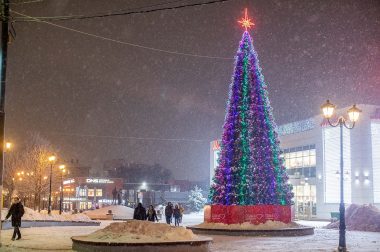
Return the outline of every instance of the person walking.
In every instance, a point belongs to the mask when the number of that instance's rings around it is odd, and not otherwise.
[[[178,205],[176,203],[173,213],[175,221],[175,226],[179,226],[180,220],[180,215],[181,217],[180,212],[180,210]]]
[[[116,186],[112,191],[113,198],[112,202],[112,206],[114,203],[116,206],[117,196],[117,191]]]
[[[17,240],[21,239],[21,233],[19,228],[21,227],[21,219],[24,214],[24,208],[18,197],[17,196],[13,198],[13,202],[9,210],[7,215],[6,215],[5,219],[7,219],[11,216],[12,225],[14,228],[12,239],[14,241],[17,234]]]
[[[182,220],[185,209],[184,208],[182,205],[179,205],[180,215],[180,223],[182,223]]]
[[[173,206],[171,202],[168,202],[167,206],[165,207],[165,211],[166,223],[170,225],[172,221],[173,211]]]
[[[157,221],[158,223],[158,220],[156,212],[153,206],[154,205],[150,205],[147,212],[147,220],[153,222]]]
[[[146,210],[142,205],[142,203],[138,203],[138,206],[135,208],[134,213],[133,219],[138,220],[146,220]]]

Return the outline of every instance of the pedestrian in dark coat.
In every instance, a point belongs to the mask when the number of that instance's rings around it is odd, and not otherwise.
[[[170,225],[172,220],[173,212],[173,206],[171,202],[168,202],[167,206],[165,207],[165,211],[166,223]]]
[[[158,223],[158,220],[156,212],[153,206],[154,205],[150,205],[148,210],[147,213],[147,220],[152,222],[157,221]]]
[[[21,228],[21,219],[24,214],[24,208],[18,197],[14,197],[13,199],[13,203],[11,206],[5,219],[7,219],[11,216],[12,225],[14,228],[13,237],[12,235],[12,240],[15,240],[17,233],[17,240],[21,239],[20,226]]]
[[[136,220],[146,220],[146,210],[142,205],[141,203],[138,203],[138,206],[135,208],[134,213],[134,217],[132,217]]]
[[[179,226],[181,215],[180,210],[178,205],[175,205],[175,207],[173,213],[175,221],[175,226]]]

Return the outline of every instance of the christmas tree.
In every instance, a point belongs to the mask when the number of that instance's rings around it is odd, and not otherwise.
[[[197,186],[195,186],[194,190],[191,190],[188,199],[188,205],[191,211],[199,211],[203,208],[206,203],[207,199],[203,197],[202,193],[202,189]]]
[[[253,24],[247,16],[247,10],[244,19],[240,22],[246,29],[242,37],[236,57],[233,80],[231,84],[223,130],[219,162],[210,191],[210,200],[212,204],[229,205],[290,205],[293,196],[281,153],[276,127],[273,117],[266,84],[259,65],[258,56],[254,49],[251,36],[247,30]]]

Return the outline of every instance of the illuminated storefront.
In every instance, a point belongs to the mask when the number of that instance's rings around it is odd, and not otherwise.
[[[77,178],[71,178],[63,181],[63,208],[66,210],[74,210],[72,209],[83,210],[96,208],[103,204],[111,204],[114,200],[113,196],[113,192],[116,188],[117,193],[122,193],[123,184],[123,180],[120,178],[89,178],[79,177]]]
[[[293,186],[294,197],[293,199],[296,218],[303,219],[310,219],[315,218],[330,219],[331,213],[339,211],[340,191],[339,181],[340,175],[340,139],[339,128],[333,128],[324,123],[322,114],[305,120],[290,123],[277,127],[283,152],[284,163],[289,177],[289,181]],[[380,106],[358,104],[363,112],[353,131],[343,130],[344,191],[345,203],[368,204],[374,204],[380,207]],[[210,176],[213,177],[217,161],[220,145],[218,141],[212,141],[210,147]],[[342,108],[336,112],[341,115],[349,108]]]

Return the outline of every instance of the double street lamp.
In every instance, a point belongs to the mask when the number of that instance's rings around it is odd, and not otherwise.
[[[339,242],[338,251],[347,251],[346,245],[345,232],[346,228],[345,221],[345,217],[344,194],[344,180],[343,159],[343,126],[348,129],[353,129],[359,117],[361,110],[354,105],[347,112],[351,125],[347,123],[346,124],[346,120],[343,116],[339,116],[336,123],[332,123],[330,120],[334,113],[336,106],[331,103],[328,99],[327,102],[321,106],[323,113],[324,118],[326,118],[330,126],[335,127],[340,127],[340,202],[339,213],[340,217],[339,230]]]
[[[50,164],[50,174],[49,191],[48,208],[48,214],[52,213],[51,212],[51,201],[52,185],[52,174],[53,164],[54,164],[56,160],[56,156],[53,155],[48,158],[48,160]]]

